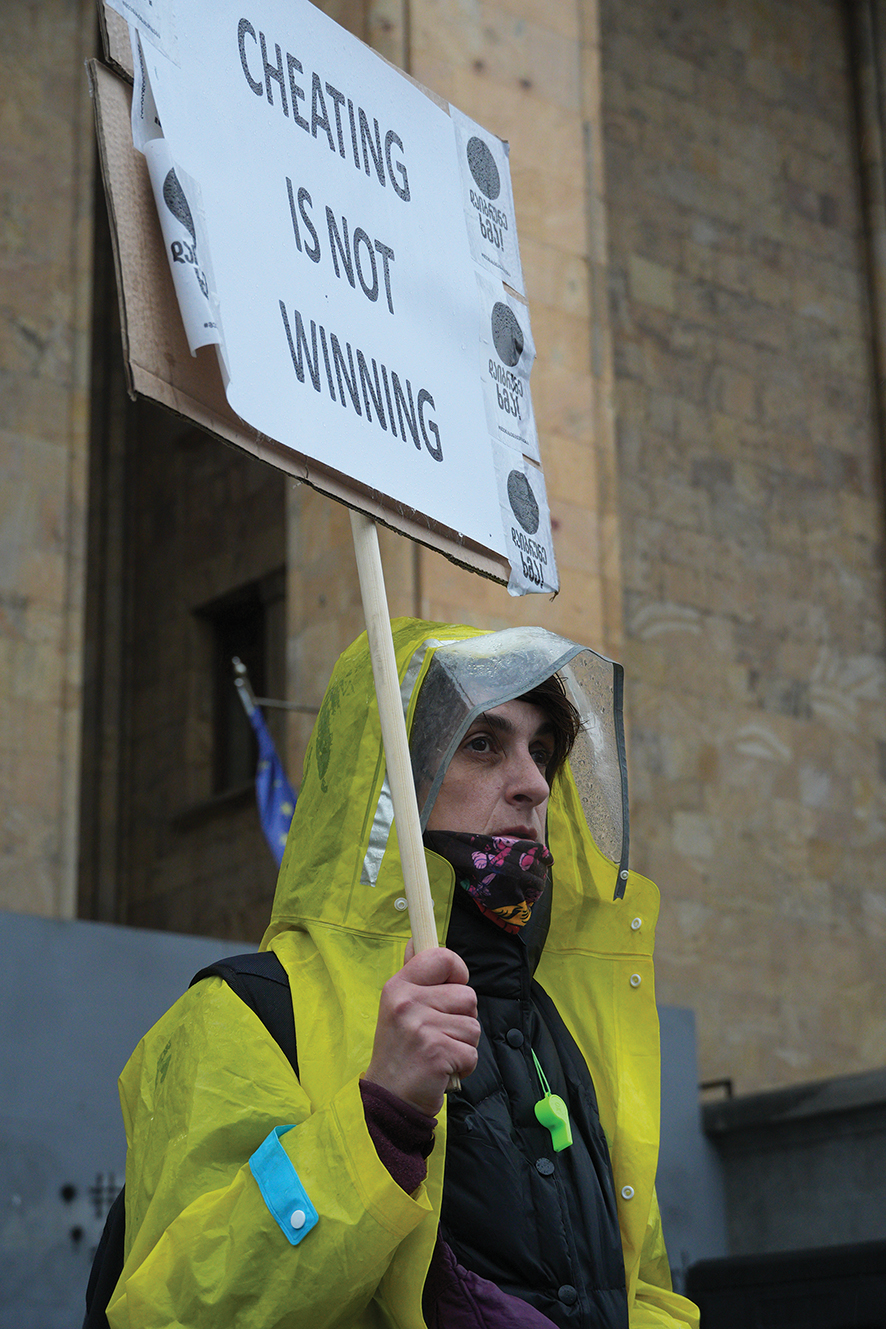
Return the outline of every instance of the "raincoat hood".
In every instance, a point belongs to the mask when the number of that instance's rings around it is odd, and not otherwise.
[[[462,735],[480,712],[518,697],[557,672],[580,716],[581,729],[568,764],[554,781],[548,812],[549,841],[563,845],[565,859],[580,858],[581,890],[560,892],[549,941],[571,934],[588,895],[601,903],[623,895],[627,878],[628,816],[621,703],[622,670],[610,660],[541,628],[515,628],[495,633],[459,626],[399,618],[392,629],[423,826]],[[287,929],[336,928],[363,934],[408,937],[398,848],[367,641],[365,633],[338,659],[305,758],[304,773],[264,946]],[[439,940],[444,941],[451,899],[452,872],[428,851]]]

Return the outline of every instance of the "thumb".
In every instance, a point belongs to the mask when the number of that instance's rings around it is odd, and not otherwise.
[[[420,952],[406,962],[404,975],[413,983],[423,986],[436,986],[450,983],[457,984],[469,984],[469,970],[463,959],[455,952],[444,947],[434,946]]]

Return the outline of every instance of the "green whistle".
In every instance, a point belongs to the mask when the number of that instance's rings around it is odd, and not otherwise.
[[[550,1132],[554,1151],[558,1152],[572,1145],[572,1135],[567,1106],[560,1096],[552,1092],[534,1050],[530,1049],[544,1096],[534,1107],[536,1118]]]
[[[535,1104],[534,1111],[539,1122],[550,1131],[554,1152],[560,1152],[572,1144],[572,1135],[567,1106],[560,1096],[547,1092],[545,1097]]]

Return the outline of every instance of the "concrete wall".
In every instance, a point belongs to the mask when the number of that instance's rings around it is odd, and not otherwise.
[[[197,969],[222,955],[217,941],[119,929],[107,925],[44,920],[7,913],[0,915],[0,945],[5,959],[0,976],[0,1008],[4,1013],[0,1053],[0,1245],[4,1268],[0,1316],[1,1329],[70,1329],[81,1322],[89,1268],[108,1205],[124,1181],[126,1146],[116,1089],[116,1078],[143,1032],[177,999]]]
[[[822,1081],[704,1106],[704,1129],[722,1165],[730,1255],[752,1255],[886,1240],[886,1072],[880,1071]]]

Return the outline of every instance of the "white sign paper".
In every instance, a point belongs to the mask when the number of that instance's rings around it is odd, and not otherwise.
[[[552,536],[543,472],[509,449],[496,449],[497,477],[501,515],[507,539],[507,553],[512,569],[508,589],[513,594],[522,594],[529,590],[554,592],[557,588]]]
[[[454,108],[449,107],[456,139],[464,215],[472,255],[480,268],[499,277],[520,293],[525,293],[518,245],[514,204],[510,176],[507,144]]]
[[[132,115],[133,142],[145,157],[183,323],[192,355],[203,345],[219,346],[219,357],[226,383],[229,377],[224,355],[221,323],[211,266],[201,193],[198,183],[175,164],[163,132],[146,69],[144,54],[138,30],[130,24],[134,64]]]
[[[536,578],[524,575],[502,503],[501,468],[487,411],[489,384],[478,371],[477,321],[484,319],[476,272],[491,270],[482,253],[473,255],[466,222],[463,182],[452,119],[441,107],[305,0],[257,0],[246,10],[225,0],[151,0],[149,31],[123,0],[109,0],[141,33],[146,91],[138,96],[141,118],[152,118],[151,95],[162,130],[134,121],[147,157],[163,157],[152,169],[159,212],[169,229],[160,199],[180,227],[193,227],[190,285],[208,286],[209,311],[197,309],[191,346],[219,339],[230,405],[250,426],[512,561],[512,592],[538,588]],[[505,470],[523,471],[522,453],[538,456],[533,423],[508,441],[517,451]],[[482,130],[493,152],[506,201],[511,198],[505,146]],[[511,199],[507,225],[511,284],[521,282]],[[532,490],[544,505],[544,486],[533,483]],[[556,586],[552,549],[547,568]],[[546,505],[539,522],[549,532]],[[511,307],[502,288],[501,309]]]
[[[535,350],[530,328],[528,307],[503,288],[502,284],[489,281],[478,273],[477,278],[480,295],[480,372],[483,385],[489,434],[503,444],[512,447],[540,464],[539,448],[529,385],[530,372],[535,358]]]

